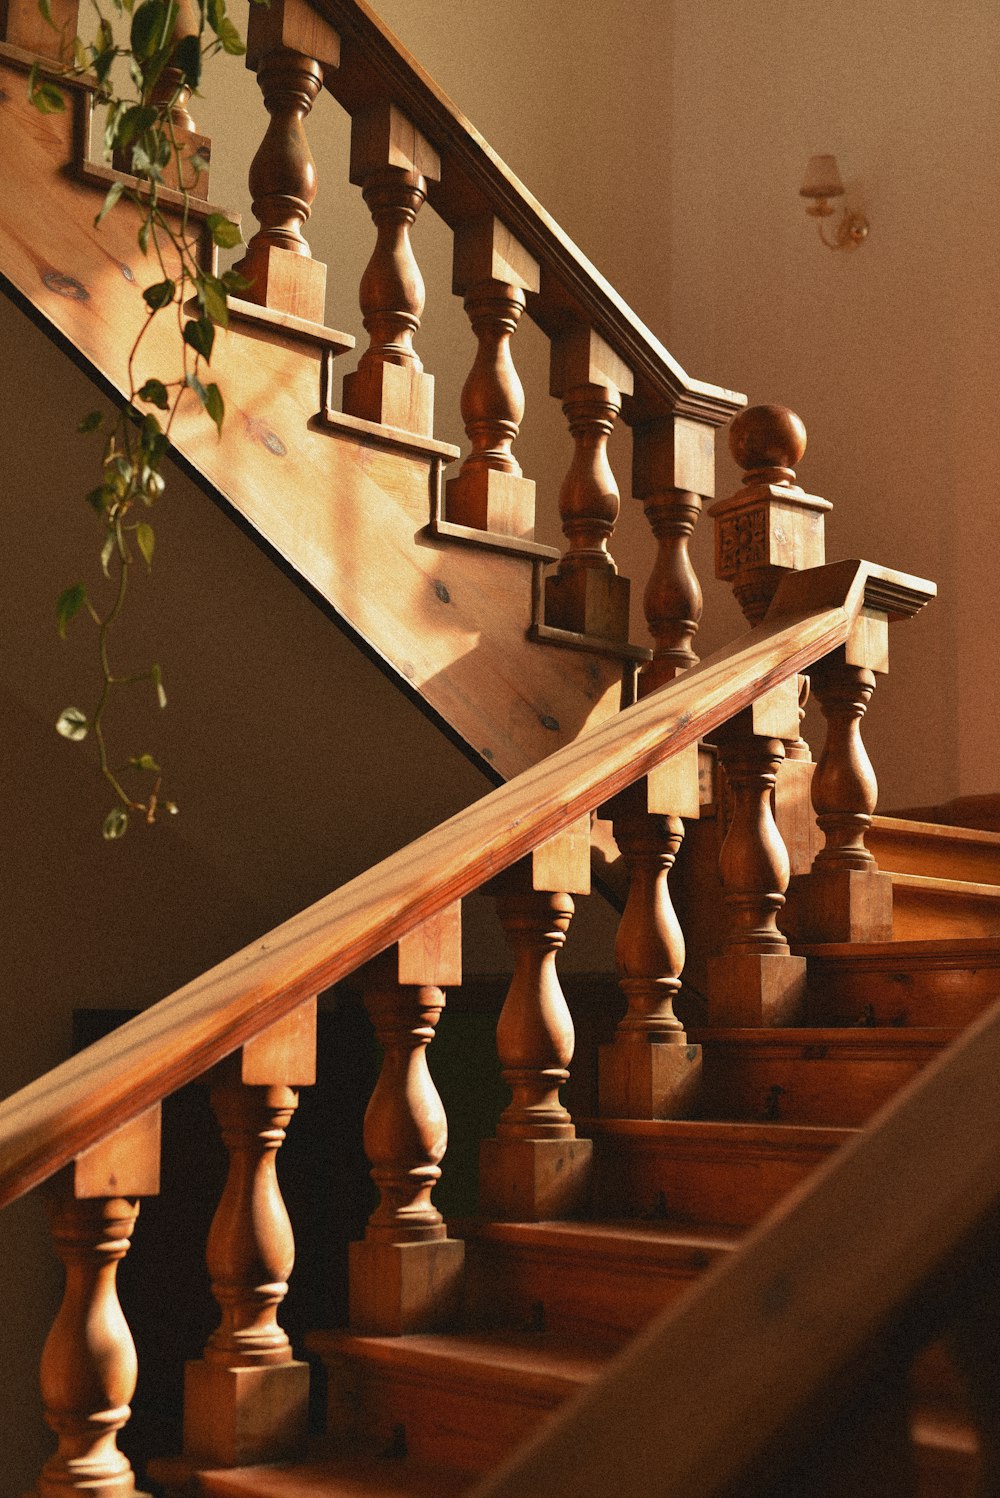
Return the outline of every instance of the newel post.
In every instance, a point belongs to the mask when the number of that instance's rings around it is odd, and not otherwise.
[[[499,1119],[495,1138],[482,1141],[480,1157],[480,1204],[482,1212],[497,1218],[529,1221],[578,1216],[586,1206],[590,1180],[592,1141],[578,1139],[572,1119],[559,1099],[559,1088],[568,1080],[575,1042],[574,1026],[556,971],[556,956],[564,944],[574,909],[572,894],[590,892],[590,817],[585,816],[483,887],[496,897],[498,914],[515,958],[515,970],[497,1027],[497,1050],[503,1078],[512,1091],[511,1101]]]
[[[364,1240],[350,1244],[350,1323],[354,1330],[385,1334],[400,1334],[446,1328],[458,1319],[465,1244],[448,1236],[446,1226],[431,1197],[447,1145],[447,1119],[427,1065],[427,1051],[446,1001],[441,985],[461,983],[461,906],[457,902],[430,918],[362,970],[364,1001],[383,1052],[382,1068],[364,1118],[364,1144],[381,1198],[368,1222]]]
[[[136,1350],[117,1295],[117,1268],[128,1252],[141,1198],[159,1192],[160,1110],[158,1105],[86,1151],[50,1184],[49,1200],[54,1246],[65,1268],[65,1288],[60,1308],[44,1347],[41,1362],[41,1388],[46,1422],[57,1435],[58,1448],[45,1465],[34,1490],[35,1498],[65,1498],[98,1494],[103,1498],[139,1498],[131,1465],[117,1446],[117,1436],[128,1420],[137,1378]]]
[[[72,43],[79,30],[79,0],[52,0],[50,13],[54,24],[50,26],[42,14],[37,0],[0,0],[0,39],[35,56],[57,62],[68,62],[72,60]]]
[[[316,1002],[313,998],[259,1034],[209,1074],[211,1102],[229,1158],[228,1177],[209,1234],[206,1256],[212,1291],[221,1311],[220,1323],[206,1345],[202,1359],[188,1363],[185,1370],[184,1457],[194,1465],[228,1467],[295,1456],[305,1440],[309,1389],[309,1365],[294,1359],[289,1339],[277,1320],[296,1256],[293,1232],[278,1183],[276,1157],[298,1104],[298,1088],[315,1082]]]
[[[272,0],[269,5],[251,5],[248,27],[247,66],[255,70],[270,119],[263,141],[251,165],[249,178],[253,211],[261,227],[248,243],[246,255],[235,267],[251,284],[243,297],[261,305],[317,323],[324,322],[327,267],[313,258],[303,234],[317,191],[317,171],[305,132],[305,122],[321,89],[325,70],[339,66],[340,36],[303,0]]]

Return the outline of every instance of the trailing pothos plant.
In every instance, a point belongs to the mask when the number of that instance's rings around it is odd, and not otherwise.
[[[134,817],[153,825],[161,812],[176,813],[177,804],[164,795],[162,768],[152,752],[119,753],[112,750],[107,717],[113,702],[132,687],[148,693],[150,707],[164,708],[167,701],[160,664],[125,670],[116,663],[120,642],[115,639],[135,566],[152,567],[155,539],[150,512],[165,490],[163,467],[172,426],[182,401],[196,400],[221,434],[226,408],[218,385],[207,378],[217,328],[228,325],[227,295],[247,289],[248,283],[233,269],[216,277],[200,264],[201,220],[191,226],[191,197],[208,162],[189,146],[189,136],[175,125],[174,113],[200,84],[204,62],[218,53],[241,55],[246,50],[222,0],[191,0],[192,34],[179,36],[177,0],[111,0],[124,41],[116,40],[115,20],[92,0],[99,21],[93,42],[63,38],[62,55],[73,59],[65,65],[35,64],[29,76],[29,100],[44,114],[66,109],[57,78],[87,76],[96,80],[96,102],[107,107],[103,149],[107,160],[128,165],[128,175],[113,182],[95,219],[96,227],[122,202],[133,205],[138,244],[153,277],[142,293],[146,313],[129,355],[127,400],[110,424],[98,410],[83,416],[78,432],[103,435],[98,482],[84,495],[99,524],[101,581],[94,589],[76,581],[56,600],[56,625],[62,638],[77,615],[88,616],[95,630],[99,677],[90,711],[68,706],[57,719],[56,730],[69,741],[90,740],[95,746],[100,772],[115,799],[101,826],[105,840],[120,839]],[[177,364],[155,376],[140,371],[143,346],[154,320],[175,320]],[[216,245],[230,249],[242,242],[238,224],[216,212],[206,222]],[[52,26],[51,0],[38,0],[41,13]]]

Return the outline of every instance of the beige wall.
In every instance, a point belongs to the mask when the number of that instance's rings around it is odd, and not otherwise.
[[[728,5],[716,0],[562,6],[510,0],[499,23],[495,5],[383,0],[384,16],[693,374],[796,406],[811,429],[802,482],[835,501],[830,555],[862,554],[937,578],[943,599],[924,619],[897,631],[892,675],[873,710],[869,739],[890,803],[997,789],[993,744],[999,669],[990,616],[997,524],[991,489],[999,466],[990,374],[996,369],[997,122],[993,101],[1000,17],[985,0],[936,11],[896,1]],[[482,791],[482,780],[197,491],[179,480],[162,519],[152,594],[172,705],[162,724],[183,817],[155,844],[136,836],[110,851],[97,842],[87,762],[51,733],[55,714],[79,693],[75,644],[60,648],[51,627],[52,597],[79,572],[73,546],[88,535],[89,517],[78,503],[77,441],[64,442],[66,416],[92,404],[85,381],[2,306],[6,491],[3,701],[9,749],[2,762],[11,842],[4,875],[9,1013],[19,1017],[5,1041],[4,1090],[20,1084],[64,1055],[72,1006],[149,1002]],[[316,254],[330,263],[329,321],[359,332],[355,289],[371,243],[366,212],[346,180],[347,125],[332,100],[322,99],[312,131],[324,183],[311,233]],[[415,235],[429,287],[423,359],[438,376],[439,434],[459,437],[458,392],[472,353],[467,323],[451,293],[448,234],[427,212]],[[568,457],[562,418],[547,394],[545,341],[529,326],[518,337],[529,402],[520,456],[540,485],[541,534],[556,536],[555,494]],[[796,193],[807,154],[833,149],[873,220],[870,242],[852,257],[822,250]],[[217,196],[235,202],[260,128],[247,125],[237,150],[228,122],[261,120],[254,82],[238,66],[222,69],[197,117],[216,139]],[[24,1339],[40,1343],[54,1284],[29,1204],[0,1220],[7,1283],[42,1287],[18,1301]],[[17,1388],[0,1393],[8,1417],[5,1462],[12,1493],[28,1481],[41,1444],[29,1351],[2,1362]],[[648,570],[649,541],[628,491],[628,440],[617,440],[616,461],[626,503],[619,554],[637,580]],[[731,601],[708,585],[704,647],[719,645],[740,626]],[[610,940],[611,922],[600,916],[574,961],[585,968]],[[498,960],[485,918],[475,926],[479,967]],[[709,525],[695,547],[703,580],[711,576]],[[723,460],[719,493],[736,481]]]

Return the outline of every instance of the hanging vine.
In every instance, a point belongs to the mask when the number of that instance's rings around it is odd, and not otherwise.
[[[80,420],[78,432],[103,436],[99,481],[84,496],[98,523],[101,581],[96,590],[76,581],[59,595],[56,605],[57,630],[62,639],[77,616],[89,618],[95,633],[98,679],[90,711],[67,706],[55,726],[67,741],[94,743],[100,774],[115,799],[101,826],[105,840],[120,839],[134,818],[151,825],[178,806],[164,792],[164,773],[154,754],[146,750],[125,755],[113,747],[110,715],[124,692],[147,692],[150,708],[165,709],[167,699],[159,663],[126,670],[117,662],[124,653],[119,631],[135,566],[152,567],[156,540],[150,514],[166,489],[163,468],[173,424],[182,401],[195,399],[221,434],[226,409],[219,386],[207,378],[217,329],[228,325],[227,294],[246,290],[249,283],[232,269],[216,277],[200,264],[200,222],[191,228],[191,199],[209,162],[190,146],[190,137],[176,122],[189,95],[199,87],[205,62],[220,52],[242,56],[245,46],[222,0],[193,0],[193,33],[180,36],[178,0],[112,0],[120,30],[128,26],[128,44],[115,40],[115,21],[93,0],[99,24],[92,43],[62,37],[61,55],[73,57],[64,67],[34,64],[29,75],[29,99],[42,114],[67,108],[57,77],[91,77],[96,81],[95,102],[107,108],[103,151],[108,162],[129,168],[110,188],[94,221],[97,227],[120,204],[130,204],[137,219],[137,244],[154,277],[142,293],[146,314],[128,356],[128,397],[112,424],[94,410]],[[156,378],[139,372],[144,344],[155,319],[176,321],[177,364]],[[206,219],[215,245],[231,249],[242,241],[238,224],[217,212]],[[38,0],[42,16],[54,27],[49,0]],[[121,89],[118,80],[127,76],[131,89]]]

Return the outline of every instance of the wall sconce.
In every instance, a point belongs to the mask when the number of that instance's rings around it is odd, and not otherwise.
[[[800,195],[814,201],[805,211],[817,219],[820,238],[827,247],[833,249],[856,249],[869,234],[869,222],[862,213],[845,209],[834,230],[834,239],[827,238],[822,220],[836,214],[828,199],[843,196],[845,191],[834,155],[816,155],[809,159]]]

